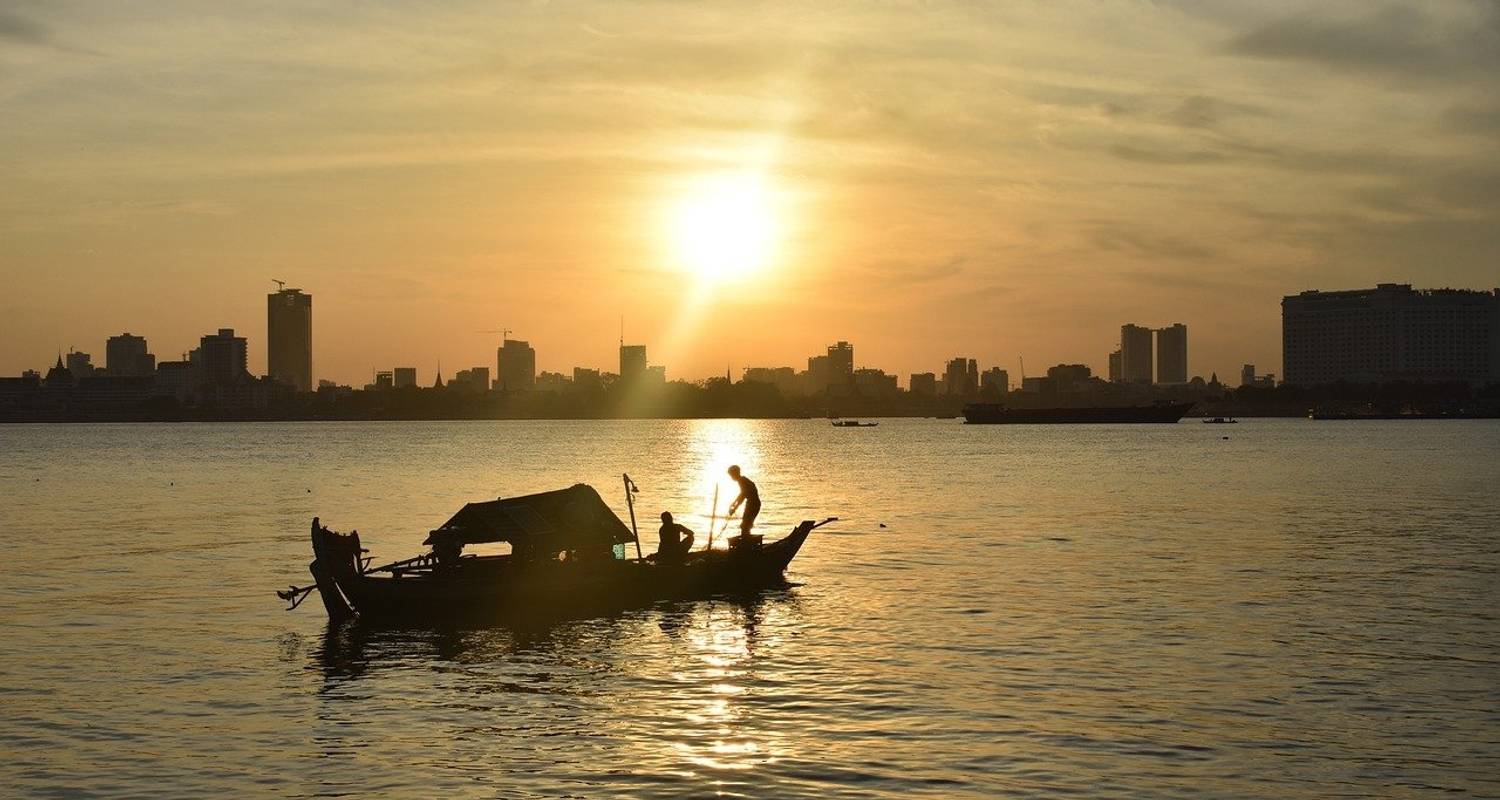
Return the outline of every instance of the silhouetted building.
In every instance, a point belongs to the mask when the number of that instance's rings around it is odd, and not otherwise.
[[[366,387],[367,389],[380,390],[378,391],[390,390],[394,388],[394,371],[377,371],[374,376],[373,383]]]
[[[199,378],[203,383],[211,385],[230,384],[250,377],[247,368],[247,343],[245,338],[234,336],[234,329],[219,329],[215,335],[202,336],[197,350]]]
[[[185,404],[195,400],[198,382],[194,366],[190,361],[166,361],[156,364],[154,394],[173,397]]]
[[[948,361],[945,368],[942,388],[945,395],[961,397],[971,396],[977,392],[979,386],[977,362],[973,359],[967,359],[960,357]]]
[[[417,370],[413,367],[397,367],[392,370],[393,384],[393,388],[398,389],[417,386]]]
[[[490,372],[488,367],[474,367],[470,369],[458,371],[448,385],[449,388],[462,388],[468,390],[480,392],[486,392],[490,390],[491,384]]]
[[[1123,381],[1122,352],[1117,349],[1109,354],[1108,361],[1108,381],[1116,383]]]
[[[1009,392],[1009,384],[1008,371],[998,366],[982,371],[980,378],[980,388],[982,393],[1003,396]]]
[[[915,396],[934,397],[937,393],[937,379],[935,373],[915,373],[910,375],[908,386],[908,391]]]
[[[41,384],[47,389],[71,389],[76,383],[76,378],[73,372],[65,366],[62,356],[59,354],[55,365],[48,370]]]
[[[808,365],[804,380],[806,394],[820,394],[826,391],[830,383],[830,358],[826,355],[808,357]]]
[[[75,379],[92,376],[96,370],[91,362],[91,354],[75,351],[70,351],[65,358],[66,367]]]
[[[1086,387],[1092,376],[1091,370],[1088,366],[1081,364],[1060,364],[1049,368],[1046,377],[1051,381],[1050,386],[1059,393],[1069,393],[1082,390]]]
[[[573,382],[569,376],[561,373],[543,371],[537,377],[535,384],[535,391],[552,392],[559,393],[565,391],[572,386]]]
[[[1254,385],[1256,376],[1254,364],[1244,364],[1242,368],[1240,386],[1249,386]]]
[[[627,381],[634,380],[644,375],[648,366],[646,346],[642,345],[622,345],[620,346],[619,375],[622,380]]]
[[[829,385],[841,382],[847,384],[852,381],[854,373],[854,351],[852,346],[849,342],[841,340],[827,348]]]
[[[791,367],[778,367],[774,368],[758,367],[745,368],[742,380],[746,382],[773,384],[783,396],[790,397],[798,394],[797,379],[796,371]]]
[[[1283,366],[1286,384],[1309,385],[1337,382],[1384,382],[1398,380],[1460,380],[1478,384],[1500,381],[1500,290],[1478,291],[1448,289],[1414,290],[1410,284],[1386,283],[1371,289],[1332,292],[1308,291],[1283,298]]]
[[[294,387],[299,392],[313,391],[312,368],[312,298],[298,289],[283,289],[267,296],[267,321],[268,375],[273,379]]]
[[[860,394],[867,397],[887,397],[896,395],[898,391],[897,382],[897,376],[888,374],[882,370],[870,368],[863,368],[853,371],[853,379],[855,390]]]
[[[535,351],[526,341],[505,339],[501,347],[497,349],[497,365],[495,388],[502,391],[532,391],[536,385],[536,360]],[[644,358],[644,348],[642,348],[642,358]]]
[[[106,343],[106,371],[109,375],[120,377],[131,376],[140,377],[153,375],[156,368],[156,357],[149,353],[146,339],[126,332],[109,338]]]
[[[645,382],[649,385],[660,386],[665,384],[666,380],[666,373],[664,365],[652,365],[647,367],[644,377]]]
[[[1121,326],[1120,355],[1120,364],[1121,380],[1125,382],[1150,384],[1154,378],[1152,352],[1153,338],[1151,329],[1131,324]]]
[[[576,367],[573,371],[573,384],[577,389],[585,391],[598,391],[603,389],[604,383],[600,370]]]
[[[1156,330],[1157,384],[1179,384],[1186,383],[1188,378],[1187,353],[1187,327],[1181,323]]]

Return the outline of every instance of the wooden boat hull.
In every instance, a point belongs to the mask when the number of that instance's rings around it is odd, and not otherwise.
[[[420,574],[373,574],[360,571],[358,535],[345,536],[314,527],[313,540],[315,559],[310,568],[331,618],[338,620],[348,618],[443,621],[464,618],[589,614],[668,600],[743,594],[785,584],[784,571],[816,525],[806,520],[783,539],[757,547],[694,553],[682,564],[658,564],[646,561],[605,560],[593,563],[544,562],[524,565],[501,560],[466,558],[454,565],[423,570]]]

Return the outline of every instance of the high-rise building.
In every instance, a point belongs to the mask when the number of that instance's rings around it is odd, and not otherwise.
[[[126,332],[108,339],[106,345],[106,372],[112,376],[150,376],[154,374],[156,367],[155,355],[149,354],[146,339]]]
[[[1122,360],[1122,355],[1121,351],[1117,349],[1109,354],[1108,361],[1108,378],[1110,382],[1117,383],[1123,381]]]
[[[312,368],[312,298],[298,289],[282,289],[267,296],[267,332],[268,374],[273,379],[293,387],[300,392],[313,391]]]
[[[466,375],[465,379],[474,388],[482,392],[488,392],[492,387],[490,372],[489,367],[480,367],[476,366],[468,370],[459,372],[459,375]]]
[[[808,366],[805,375],[805,393],[810,394],[820,394],[826,391],[830,382],[830,369],[829,364],[830,360],[827,355],[809,357],[807,362]]]
[[[187,402],[192,399],[197,388],[194,365],[188,361],[163,361],[158,364],[155,374],[155,394],[174,397],[180,402]]]
[[[789,367],[753,367],[745,368],[742,380],[746,382],[770,384],[776,386],[783,396],[792,396],[798,393],[798,386],[796,372],[793,368]]]
[[[1092,377],[1092,371],[1088,366],[1081,364],[1059,364],[1048,368],[1046,377],[1051,381],[1051,385],[1057,392],[1067,393],[1085,389]]]
[[[1256,380],[1256,370],[1254,364],[1244,364],[1242,367],[1240,386],[1250,386],[1255,384]]]
[[[620,344],[620,370],[619,374],[622,381],[631,381],[643,377],[648,367],[646,345],[628,345]]]
[[[501,347],[497,349],[496,389],[503,391],[532,391],[536,386],[536,364],[535,351],[526,341],[505,339]],[[642,358],[644,358],[644,348],[642,348]]]
[[[898,391],[896,375],[886,373],[882,370],[870,368],[863,368],[854,371],[852,378],[857,392],[866,397],[888,397],[896,395]]]
[[[1182,322],[1156,330],[1157,384],[1182,384],[1188,381],[1187,352],[1187,328]]]
[[[919,396],[932,397],[937,394],[937,378],[935,373],[915,373],[910,375],[908,389],[911,394]]]
[[[92,376],[95,370],[91,362],[91,355],[87,353],[78,351],[70,351],[66,356],[66,368],[75,379]]]
[[[407,387],[417,387],[417,370],[413,367],[396,367],[392,370],[393,376],[393,388],[399,389]]]
[[[853,380],[854,368],[854,353],[852,345],[848,342],[841,340],[827,348],[828,368],[828,378],[830,384],[840,383],[847,384]]]
[[[573,385],[580,390],[587,391],[597,391],[603,388],[603,377],[598,369],[575,367],[573,371]]]
[[[999,367],[993,367],[982,372],[980,379],[980,390],[987,394],[997,394],[1003,397],[1009,392],[1009,384],[1008,371]]]
[[[943,394],[963,397],[974,394],[979,388],[977,361],[960,357],[949,360],[946,364],[942,385]]]
[[[250,376],[247,369],[247,342],[245,338],[235,336],[233,329],[218,329],[217,334],[201,337],[196,360],[200,379],[205,383],[219,385],[235,383]]]
[[[1122,325],[1120,344],[1121,380],[1130,383],[1151,383],[1153,379],[1153,365],[1152,352],[1153,338],[1151,329],[1131,324]]]
[[[1459,380],[1477,384],[1500,382],[1500,290],[1478,291],[1448,289],[1414,290],[1411,285],[1386,283],[1372,289],[1326,292],[1313,290],[1286,297],[1282,300],[1284,384],[1311,385],[1338,382],[1382,382],[1398,380]]]

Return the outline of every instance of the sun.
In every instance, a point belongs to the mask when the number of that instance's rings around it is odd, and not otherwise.
[[[668,224],[673,256],[679,267],[706,283],[715,284],[743,277],[765,268],[774,258],[779,232],[779,226],[772,194],[764,177],[753,173],[726,173],[701,177],[686,187],[669,211]]]

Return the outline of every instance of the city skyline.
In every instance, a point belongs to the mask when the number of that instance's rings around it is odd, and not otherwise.
[[[1337,349],[1320,354],[1334,378],[1387,380],[1423,375],[1440,380],[1456,372],[1500,374],[1500,341],[1494,301],[1500,291],[1444,288],[1413,290],[1410,284],[1386,283],[1373,288],[1331,291],[1312,289],[1282,297],[1283,352],[1304,354],[1305,341],[1292,345],[1289,310],[1309,303],[1340,303],[1342,298],[1385,298],[1388,316],[1391,298],[1431,298],[1424,310],[1399,318],[1422,338],[1412,356],[1402,355],[1402,348],[1380,337],[1392,336],[1394,316],[1381,322],[1380,313],[1361,323],[1375,326],[1361,335],[1373,339],[1352,351],[1347,317],[1326,321],[1342,332]],[[879,384],[889,378],[891,387],[933,393],[927,386],[934,381],[942,394],[959,384],[970,392],[998,382],[1008,388],[1022,388],[1031,378],[1053,378],[1060,368],[1070,384],[1075,370],[1114,383],[1174,386],[1206,378],[1189,367],[1188,326],[1179,322],[1158,329],[1127,322],[1119,327],[1118,346],[1106,355],[1103,371],[1087,361],[1061,361],[1027,376],[1023,358],[1014,384],[1004,362],[979,368],[980,359],[943,357],[938,371],[902,371],[855,359],[853,345],[843,338],[806,358],[806,370],[787,364],[728,365],[723,375],[732,381],[755,379],[784,389],[793,381],[825,387],[831,375],[842,375],[869,391],[880,391]],[[443,383],[440,359],[427,374],[420,365],[371,365],[368,384],[320,376],[310,369],[315,346],[311,318],[312,295],[278,282],[278,290],[266,296],[266,370],[256,371],[249,336],[237,337],[236,373],[264,376],[304,393],[320,386],[396,387],[426,385],[426,374]],[[626,344],[622,320],[615,373],[602,366],[574,365],[552,369],[538,363],[536,349],[526,340],[512,339],[510,329],[478,331],[504,336],[494,352],[494,371],[485,365],[451,370],[448,380],[478,383],[501,392],[531,391],[546,374],[565,381],[567,376],[612,374],[631,382],[647,379],[659,385],[667,380],[667,365],[651,362],[646,344]],[[126,332],[106,338],[104,366],[92,363],[93,353],[72,347],[55,355],[76,376],[150,377],[159,368],[186,369],[210,343],[234,334],[232,328],[217,328],[218,333],[200,336],[200,347],[183,352],[181,362],[156,358],[146,337]],[[1258,369],[1255,362],[1240,362],[1241,385],[1276,385],[1275,372]],[[1354,352],[1372,366],[1383,357],[1391,366],[1346,369],[1332,365]],[[1397,364],[1418,356],[1430,362],[1410,373]],[[721,377],[717,373],[704,376],[673,375],[671,379],[694,383]],[[1434,323],[1438,308],[1457,315]],[[1420,355],[1440,340],[1439,356]],[[45,370],[30,366],[21,372],[40,374]],[[1294,374],[1289,382],[1306,384]]]
[[[377,373],[393,369],[392,364],[400,363],[404,367],[414,367],[428,375],[435,375],[444,360],[451,364],[450,376],[457,370],[487,364],[482,355],[452,357],[443,353],[427,359],[376,358],[361,370],[357,368],[346,374],[326,374],[313,364],[321,363],[319,350],[323,336],[320,332],[323,322],[313,324],[311,312],[312,298],[320,293],[298,288],[284,288],[284,281],[273,280],[279,289],[266,295],[261,327],[212,325],[204,330],[230,329],[261,332],[260,336],[250,336],[247,361],[249,371],[256,375],[277,376],[273,366],[273,341],[278,336],[271,330],[279,316],[289,313],[288,304],[297,302],[299,310],[295,323],[299,326],[311,326],[312,352],[300,349],[307,344],[303,333],[298,332],[290,343],[304,361],[310,377],[305,387],[297,376],[285,376],[285,381],[305,391],[323,381],[357,386],[374,379]],[[481,342],[477,347],[451,348],[447,352],[477,353],[488,350],[488,364],[497,365],[490,371],[497,377],[501,374],[500,359],[506,345],[516,345],[528,351],[527,358],[535,374],[546,372],[569,373],[579,367],[609,372],[612,364],[619,370],[622,348],[631,349],[649,346],[618,341],[602,345],[608,355],[595,361],[563,364],[561,358],[546,359],[538,355],[547,351],[535,349],[530,338],[519,340],[520,332],[507,329],[475,331]],[[894,368],[870,357],[861,360],[853,366],[880,369],[900,377],[904,387],[908,375],[931,371],[941,373],[943,365],[958,351],[990,367],[1008,371],[1020,377],[1026,353],[1017,353],[992,359],[967,355],[976,352],[998,352],[1005,348],[992,344],[967,343],[945,353],[934,353],[929,360],[915,362],[908,368]],[[673,368],[671,379],[697,381],[722,376],[726,368],[736,375],[747,369],[801,365],[808,356],[804,353],[789,356],[783,361],[728,361],[722,366],[702,374],[690,375]],[[1064,354],[1053,360],[1033,358],[1035,363],[1086,363],[1097,375],[1109,375],[1109,353],[1102,360],[1093,353],[1083,354]],[[162,349],[154,335],[137,336],[154,343],[150,346],[161,361],[174,360],[178,352],[185,359],[191,347]],[[27,370],[44,370],[50,362],[50,357],[29,362],[17,360],[18,368],[4,374],[18,374]],[[66,348],[54,348],[52,355],[66,355],[70,353],[92,354],[90,342],[76,344],[71,342]],[[819,351],[832,337],[808,330],[809,350]],[[1213,368],[1202,370],[1201,378],[1216,373],[1231,374],[1232,369],[1238,369],[1241,361],[1224,369]],[[658,356],[653,359],[653,367],[673,367]],[[592,346],[575,347],[565,351],[592,350]],[[1188,378],[1197,375],[1189,361]],[[328,301],[319,299],[319,309],[325,309]],[[119,334],[105,334],[104,340],[116,338]],[[1150,382],[1158,382],[1155,372],[1151,371]],[[1106,349],[1114,345],[1107,342],[1100,346]],[[1157,329],[1143,328],[1148,335]],[[195,342],[201,332],[190,337]],[[494,344],[483,344],[493,338]],[[410,349],[394,348],[409,353]],[[841,345],[848,339],[839,339]]]
[[[142,327],[164,355],[221,326],[258,331],[269,278],[284,278],[318,295],[318,373],[350,383],[380,364],[491,363],[498,339],[473,332],[503,327],[538,346],[539,370],[612,363],[617,318],[680,377],[719,375],[726,365],[793,363],[830,336],[857,340],[872,363],[906,375],[960,352],[1018,373],[1020,355],[1039,364],[1083,361],[1100,374],[1121,320],[1193,327],[1189,374],[1233,371],[1247,361],[1280,372],[1278,300],[1300,288],[1346,289],[1393,281],[1482,288],[1492,283],[1500,231],[1494,186],[1495,7],[1480,3],[1205,4],[991,7],[936,4],[915,15],[895,8],[702,6],[690,14],[648,3],[625,11],[608,5],[392,8],[328,17],[297,9],[288,25],[269,9],[24,5],[7,10],[0,31],[0,105],[23,124],[0,130],[8,189],[0,204],[1,374],[45,365],[60,347],[97,351],[106,336]],[[265,346],[251,348],[252,369],[265,371]]]

